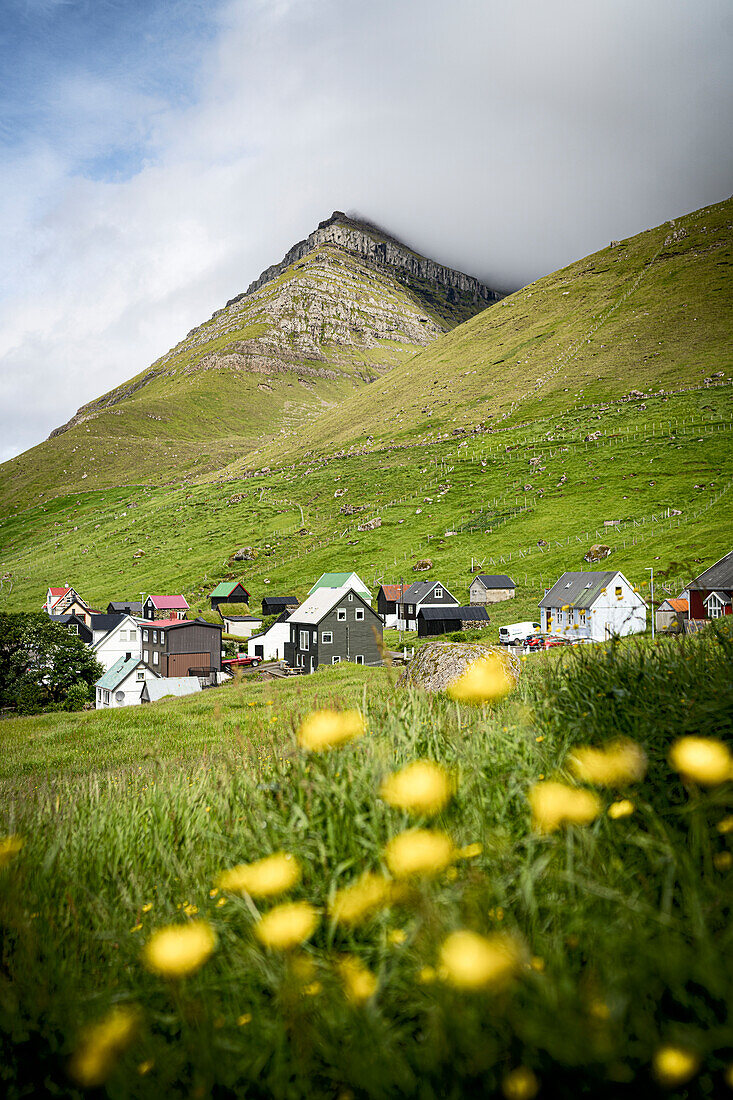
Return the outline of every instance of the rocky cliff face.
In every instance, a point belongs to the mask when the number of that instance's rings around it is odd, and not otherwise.
[[[492,290],[476,279],[461,272],[446,267],[416,253],[372,224],[350,218],[342,212],[334,211],[330,218],[323,221],[309,237],[293,246],[280,263],[267,268],[248,288],[246,294],[250,294],[266,283],[277,277],[317,246],[325,243],[334,244],[379,266],[393,269],[397,275],[406,281],[432,282],[441,285],[446,291],[468,296],[477,304],[489,305],[503,297],[499,292]],[[239,295],[226,305],[239,300],[246,295]]]

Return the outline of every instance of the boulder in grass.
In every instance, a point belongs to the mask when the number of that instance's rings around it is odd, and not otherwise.
[[[509,653],[501,647],[483,643],[472,644],[455,642],[436,642],[427,643],[420,647],[402,675],[400,682],[403,686],[417,687],[432,693],[443,691],[452,682],[462,675],[471,664],[485,656],[492,654],[499,656],[506,663],[512,676],[518,681],[520,669],[520,658],[515,654]]]
[[[429,570],[433,568],[433,563],[432,559],[427,558],[416,561],[412,568],[413,571],[418,572],[425,571]]]
[[[603,560],[609,556],[612,551],[612,547],[602,544],[593,544],[584,556],[583,560],[590,563],[594,563]]]

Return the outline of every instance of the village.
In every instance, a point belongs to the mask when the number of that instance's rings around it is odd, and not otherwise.
[[[90,606],[72,586],[49,587],[43,608],[51,620],[85,642],[105,672],[94,684],[96,709],[152,703],[171,696],[184,696],[226,683],[261,665],[268,679],[313,673],[320,667],[348,662],[369,667],[409,660],[416,645],[394,652],[385,644],[384,631],[398,632],[399,642],[441,637],[454,641],[459,632],[488,630],[491,619],[487,608],[514,598],[517,587],[509,575],[475,574],[469,588],[469,603],[464,606],[442,582],[430,580],[380,585],[375,598],[356,572],[327,572],[317,579],[302,602],[292,595],[262,597],[260,614],[250,613],[252,598],[243,581],[222,581],[208,596],[219,623],[192,617],[184,594],[141,594],[141,601],[111,600],[103,612]],[[565,571],[539,601],[537,619],[500,626],[499,642],[528,654],[558,646],[597,643],[646,631],[649,605],[620,570]],[[689,582],[678,597],[663,600],[654,611],[651,633],[690,634],[713,619],[731,614],[733,595],[733,550]]]

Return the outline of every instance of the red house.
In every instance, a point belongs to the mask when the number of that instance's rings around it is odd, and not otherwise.
[[[687,590],[689,597],[689,619],[716,619],[733,612],[733,550],[717,562],[702,573],[690,583]]]

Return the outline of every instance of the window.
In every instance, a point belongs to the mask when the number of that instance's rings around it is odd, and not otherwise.
[[[72,634],[78,635],[79,633],[79,629],[77,624],[70,624],[69,628],[69,632]]]
[[[321,640],[323,644],[332,644],[333,640],[333,635],[331,631],[323,631],[321,636]]]
[[[364,656],[362,655],[356,655],[355,658],[355,663],[358,665],[363,665],[364,663]]]
[[[351,602],[353,602],[353,593],[349,593],[348,597],[348,601]]]
[[[436,587],[434,591],[434,595],[436,599],[439,599],[443,597],[443,589],[440,587]]]
[[[335,665],[340,663],[341,661],[341,657],[339,656],[333,656],[332,659],[332,665]]]
[[[149,663],[149,651],[144,649],[143,654],[143,659],[145,663]]]
[[[130,630],[129,633],[129,640],[132,641],[136,641],[137,639],[137,631],[135,630]]]
[[[153,643],[157,643],[158,641],[158,633],[157,631],[153,631]]]
[[[97,701],[101,701],[102,695],[102,689],[98,688],[97,689]]]
[[[623,596],[622,586],[615,586],[615,595],[617,600],[621,600]]]
[[[153,664],[158,666],[159,662],[159,653],[157,650],[153,652]]]
[[[110,698],[110,693],[107,689],[104,692],[104,700],[105,704],[109,704]]]
[[[572,582],[568,582],[567,584],[566,582],[565,588],[566,590],[571,588],[572,586]]]
[[[148,642],[149,638],[149,631],[147,630],[143,630],[143,640],[144,642]]]
[[[582,608],[579,612],[579,615],[580,623],[583,624],[586,622],[586,610]]]
[[[145,679],[145,674],[144,670],[138,670],[136,674],[136,680],[139,681],[144,681]]]
[[[355,609],[355,621],[364,621],[364,608],[360,609]]]
[[[127,632],[123,630],[121,630],[119,634],[119,641],[123,641],[127,640]]]
[[[309,631],[301,630],[300,635],[299,648],[303,650],[309,650]]]
[[[340,608],[337,611],[337,621],[346,621],[346,609]]]

